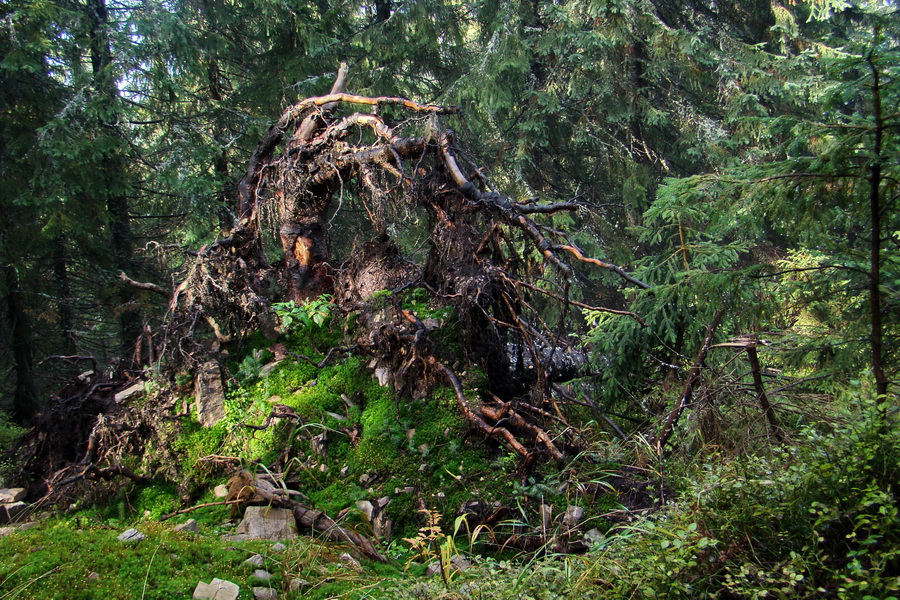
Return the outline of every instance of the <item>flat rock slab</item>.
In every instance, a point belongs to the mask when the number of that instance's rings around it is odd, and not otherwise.
[[[254,554],[254,555],[244,561],[244,563],[254,566],[259,567],[263,566],[265,560],[262,555],[258,554]]]
[[[192,600],[237,600],[240,590],[239,586],[231,582],[215,578],[208,584],[199,581],[192,595]]]
[[[115,400],[118,404],[126,401],[139,394],[144,392],[145,388],[144,382],[140,382],[122,390],[115,394]]]
[[[269,507],[251,507],[246,509],[243,519],[234,532],[245,539],[261,539],[278,541],[297,537],[296,522],[293,513],[290,509]]]
[[[257,569],[252,573],[251,577],[260,581],[267,582],[272,579],[272,574],[262,569]]]
[[[137,530],[132,528],[127,530],[118,536],[116,537],[120,542],[131,543],[136,543],[144,540],[146,536],[142,533]]]
[[[25,500],[26,494],[26,490],[23,488],[2,488],[0,491],[0,503],[12,503]]]

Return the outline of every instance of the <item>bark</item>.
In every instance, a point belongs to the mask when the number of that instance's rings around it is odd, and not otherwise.
[[[872,96],[874,123],[874,136],[873,157],[869,172],[869,189],[871,233],[869,286],[870,294],[870,346],[872,367],[876,385],[876,393],[880,396],[886,396],[888,392],[888,380],[884,370],[883,357],[883,339],[881,277],[881,254],[882,234],[881,220],[882,146],[884,131],[881,97],[880,73],[875,63],[874,56],[870,53],[867,59],[872,75]]]
[[[776,414],[770,402],[763,383],[757,350],[755,344],[751,342],[746,348],[746,350],[757,395],[761,408],[769,424],[773,436],[780,442],[784,442],[784,435],[781,428]]]
[[[71,289],[69,284],[68,267],[65,238],[59,236],[53,240],[52,258],[53,262],[54,282],[56,288],[58,320],[62,341],[62,351],[66,354],[73,355],[77,353],[75,341],[75,320],[71,302]]]
[[[99,96],[99,125],[107,136],[116,137],[119,108],[119,98],[113,68],[113,57],[109,35],[110,25],[106,0],[88,0],[86,7],[88,14],[90,45],[90,54],[94,86]],[[101,172],[98,179],[102,188],[96,191],[105,201],[109,222],[110,243],[112,250],[112,262],[115,269],[130,273],[135,271],[133,255],[129,200],[123,189],[123,181],[126,176],[124,159],[117,150],[108,150],[101,159]],[[116,290],[115,299],[118,306],[122,354],[128,356],[142,333],[142,318],[133,306],[137,296],[128,285],[119,285]]]
[[[7,315],[11,328],[11,350],[14,363],[15,381],[13,400],[13,416],[16,422],[22,425],[28,425],[38,409],[38,405],[34,377],[34,353],[32,345],[31,333],[24,310],[25,306],[19,288],[18,274],[15,268],[7,265],[5,274],[7,293]]]

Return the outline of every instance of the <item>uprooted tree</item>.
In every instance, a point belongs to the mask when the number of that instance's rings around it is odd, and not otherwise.
[[[237,223],[227,236],[199,251],[183,282],[171,294],[166,326],[153,341],[153,352],[171,373],[198,368],[221,344],[273,326],[271,304],[279,296],[300,302],[328,293],[339,311],[357,314],[352,337],[341,350],[360,354],[389,378],[399,397],[420,397],[436,386],[449,386],[455,394],[458,410],[472,428],[516,453],[524,470],[535,461],[560,460],[579,446],[566,420],[566,392],[555,383],[572,378],[584,364],[584,355],[565,334],[583,309],[633,314],[591,305],[570,298],[575,261],[617,273],[631,286],[648,287],[617,266],[586,256],[565,232],[550,226],[548,216],[561,211],[587,210],[577,200],[545,204],[534,198],[519,203],[495,190],[481,168],[461,166],[454,132],[442,124],[459,110],[390,97],[363,97],[342,92],[346,74],[342,67],[331,94],[302,101],[288,108],[259,142],[237,187]],[[114,464],[112,449],[138,452],[147,431],[173,403],[144,404],[137,412],[116,411],[116,381],[87,378],[71,384],[57,408],[48,411],[20,450],[20,465],[43,483],[46,494],[72,480],[136,475]],[[397,300],[406,289],[423,289],[430,305],[447,308],[454,317],[444,325],[421,317]],[[475,395],[465,389],[458,371],[474,366],[486,375],[487,385]],[[419,248],[405,251],[390,233],[418,227]],[[436,332],[442,327],[454,328],[455,345],[445,344]],[[338,230],[342,211],[363,215],[343,222],[354,234]],[[393,300],[385,303],[367,302],[376,292]],[[270,260],[272,247],[280,245],[280,259]],[[63,426],[58,419],[60,410],[72,416]]]
[[[470,177],[459,164],[453,130],[444,127],[440,119],[459,110],[388,97],[362,97],[341,92],[345,75],[342,69],[330,95],[306,99],[287,109],[258,145],[239,184],[237,205],[240,222],[231,234],[203,251],[173,298],[167,351],[179,362],[203,353],[192,333],[198,321],[206,321],[222,343],[267,324],[269,316],[267,289],[273,279],[297,303],[328,292],[343,312],[359,311],[362,327],[354,342],[354,351],[370,355],[390,371],[397,393],[416,396],[435,384],[449,384],[456,393],[459,409],[472,427],[501,441],[528,462],[540,456],[559,460],[573,440],[548,433],[551,423],[565,422],[550,387],[583,358],[567,344],[564,322],[580,309],[606,310],[569,299],[573,259],[615,272],[633,285],[647,287],[617,266],[588,257],[562,232],[540,223],[536,216],[583,209],[577,201],[555,203],[517,202],[495,191],[481,169],[472,166]],[[407,309],[388,316],[364,309],[363,300],[381,290],[396,292],[412,287],[426,289],[431,303],[454,308],[465,357],[454,357],[429,335],[431,327]],[[349,197],[361,206],[374,240],[356,240],[348,257],[333,257],[330,224]],[[387,234],[415,210],[427,213],[422,261],[402,252]],[[482,398],[467,398],[450,364],[460,358],[486,372],[490,384]],[[271,265],[264,254],[265,235],[276,230],[284,258]],[[349,112],[357,107],[368,107],[368,112]],[[560,322],[546,322],[547,313]]]

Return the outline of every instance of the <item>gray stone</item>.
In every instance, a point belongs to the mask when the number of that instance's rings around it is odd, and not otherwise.
[[[116,403],[122,403],[143,392],[144,392],[145,386],[144,382],[139,382],[131,386],[122,390],[115,394],[115,399]]]
[[[384,387],[388,387],[391,383],[391,372],[389,368],[385,367],[377,367],[374,372],[380,386]]]
[[[88,574],[87,579],[95,581],[100,579],[100,575],[96,572],[92,572]]]
[[[373,518],[374,510],[373,504],[369,501],[366,500],[356,501],[356,506],[358,510],[362,513],[365,518],[367,522],[371,522]]]
[[[29,509],[29,505],[23,502],[14,502],[12,503],[0,504],[0,525],[3,525],[13,523],[24,518]]]
[[[205,427],[212,427],[225,416],[224,403],[225,399],[220,367],[218,362],[212,361],[202,364],[196,376],[195,383],[195,400],[199,423]]]
[[[297,537],[296,521],[291,509],[268,507],[247,507],[243,519],[236,529],[235,533],[245,535],[250,539],[263,539],[278,541]]]
[[[597,529],[593,528],[585,533],[583,537],[585,543],[589,546],[593,545],[598,544],[604,540],[605,538],[604,534]]]
[[[26,496],[26,490],[23,488],[4,488],[0,490],[0,503],[12,503],[24,500]]]
[[[278,600],[278,594],[276,590],[272,588],[264,587],[253,587],[253,595],[255,600]]]
[[[540,510],[542,529],[545,531],[549,530],[551,524],[553,511],[552,506],[544,504],[540,504]]]
[[[261,569],[257,569],[253,571],[251,577],[260,581],[267,582],[272,579],[272,574],[265,570]]]
[[[128,543],[136,543],[142,541],[147,537],[136,529],[132,528],[127,530],[121,534],[117,537],[118,541]]]
[[[344,565],[356,571],[361,571],[362,567],[358,561],[348,553],[344,552],[339,557],[339,561]]]
[[[290,592],[298,592],[304,589],[311,587],[310,582],[304,579],[296,578],[290,580],[289,587]]]
[[[450,565],[460,572],[467,570],[471,566],[470,562],[464,557],[458,554],[455,554],[450,559]]]
[[[270,549],[274,552],[283,552],[287,550],[287,546],[279,542],[273,545],[272,545]]]
[[[432,577],[440,573],[441,573],[441,566],[440,562],[431,562],[427,567],[425,573],[425,577]]]
[[[193,600],[237,600],[240,590],[239,586],[229,581],[217,579],[214,579],[208,584],[199,581],[194,591],[192,597]]]
[[[255,554],[249,558],[244,561],[245,564],[249,564],[256,567],[261,567],[265,562],[263,557],[259,554]]]
[[[268,377],[281,362],[280,360],[276,360],[267,364],[260,368],[259,374],[260,378],[264,378]]]
[[[578,525],[585,512],[583,508],[578,506],[567,506],[563,522],[568,527],[573,528]]]
[[[216,486],[213,490],[214,497],[219,498],[224,498],[228,496],[228,490],[229,492],[228,485],[222,484]]]
[[[193,519],[189,519],[182,524],[176,525],[173,529],[175,531],[193,533],[198,533],[200,530],[198,523]]]
[[[323,457],[327,456],[327,431],[315,436],[310,439],[310,446],[313,453]]]

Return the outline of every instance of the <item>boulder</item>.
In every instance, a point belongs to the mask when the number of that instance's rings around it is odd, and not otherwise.
[[[229,581],[217,579],[214,579],[208,584],[199,581],[192,595],[192,600],[237,600],[240,590],[239,586]]]
[[[243,519],[234,532],[248,539],[262,539],[278,541],[297,537],[296,522],[293,513],[290,509],[269,507],[255,507],[251,506],[246,509]]]
[[[212,361],[201,364],[195,380],[195,402],[199,423],[205,427],[211,427],[220,421],[225,415],[224,403],[225,399],[220,366],[217,362]]]
[[[577,527],[585,512],[583,508],[579,506],[570,506],[572,505],[566,507],[565,515],[562,522],[569,528],[573,528]]]
[[[16,522],[18,520],[24,518],[29,509],[29,505],[23,502],[14,502],[10,503],[0,504],[0,525],[3,525]]]
[[[0,503],[12,503],[22,501],[26,498],[26,490],[23,488],[4,488],[0,490]]]
[[[136,543],[142,541],[147,537],[136,529],[132,528],[133,529],[129,529],[117,536],[118,541],[126,543]]]
[[[265,563],[263,556],[259,554],[255,554],[243,562],[252,566],[260,567]]]
[[[193,519],[189,519],[182,524],[176,525],[173,529],[175,531],[193,533],[199,533],[200,529],[198,523]]]
[[[265,587],[253,587],[253,595],[255,600],[278,600],[278,594],[276,590],[271,588]]]
[[[257,569],[252,572],[251,578],[264,582],[269,582],[272,578],[272,574],[265,570],[261,569]]]

